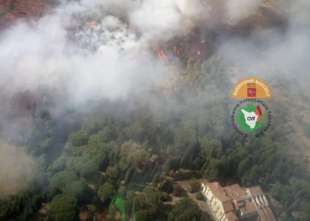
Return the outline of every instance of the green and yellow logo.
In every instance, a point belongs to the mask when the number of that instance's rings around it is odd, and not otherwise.
[[[242,100],[234,107],[232,115],[232,120],[234,128],[241,134],[246,136],[249,135],[253,135],[255,136],[263,134],[270,127],[271,123],[271,112],[267,106],[262,100],[271,98],[271,91],[267,84],[262,81],[252,77],[253,78],[247,78],[243,80],[238,82],[235,86],[232,93],[232,98]]]
[[[240,133],[244,135],[248,135],[253,134],[255,135],[263,133],[270,127],[271,123],[271,112],[266,105],[266,104],[261,101],[257,100],[243,100],[234,107],[232,118],[233,116],[233,124],[236,130]]]

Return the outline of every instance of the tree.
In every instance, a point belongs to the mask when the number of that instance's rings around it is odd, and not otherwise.
[[[76,180],[66,185],[65,190],[64,188],[64,193],[73,195],[77,200],[80,203],[86,202],[90,201],[93,194],[92,193],[85,181],[80,180]]]
[[[193,204],[191,200],[187,198],[185,198],[176,204],[176,205],[171,211],[168,216],[168,221],[197,221],[201,220],[201,213],[197,206]]]
[[[196,180],[192,181],[190,183],[190,192],[192,193],[196,193],[200,191],[201,187],[200,183]]]
[[[211,180],[218,178],[220,175],[219,166],[220,168],[221,161],[219,160],[214,159],[210,160],[209,164],[205,171],[204,170],[205,176],[206,176]]]
[[[146,186],[143,191],[147,204],[149,204],[151,208],[149,208],[153,211],[158,211],[159,207],[160,207],[162,194],[161,192],[152,187]]]
[[[102,202],[105,202],[113,196],[115,192],[115,188],[114,187],[111,183],[107,182],[101,186],[100,187],[98,190],[97,194]]]
[[[80,130],[80,131],[73,133],[70,135],[70,139],[73,146],[82,146],[87,144],[88,140],[88,136],[89,136],[87,132],[84,130]]]
[[[135,221],[150,221],[154,220],[154,219],[152,215],[149,211],[150,210],[140,210],[136,212],[135,215]]]
[[[201,154],[204,159],[213,158],[219,158],[223,153],[223,147],[221,141],[209,136],[204,136],[201,140]]]
[[[77,201],[74,196],[68,195],[62,195],[62,194],[54,197],[51,203],[50,202],[49,218],[54,221],[73,221],[77,220]]]
[[[70,183],[74,182],[74,181],[78,180],[78,179],[77,175],[74,172],[67,170],[60,172],[54,175],[50,180],[49,188],[51,192],[58,191],[64,191],[65,187]]]
[[[24,192],[21,192],[15,195],[9,196],[4,196],[0,197],[0,220],[11,220],[14,218],[18,217],[17,221],[18,220],[29,220],[29,217],[33,215],[37,210],[40,207],[42,199],[42,195],[38,189],[34,188],[33,190]]]
[[[305,221],[309,221],[310,219],[310,203],[309,203],[305,206],[304,210],[303,219],[301,220]]]
[[[67,162],[67,167],[83,177],[88,178],[92,177],[97,174],[101,167],[105,161],[106,157],[106,152],[108,151],[109,147],[109,146],[103,143],[100,146],[91,144],[89,144],[78,153],[80,154],[73,155],[70,160],[70,161]],[[76,148],[78,147],[74,147],[72,148]]]

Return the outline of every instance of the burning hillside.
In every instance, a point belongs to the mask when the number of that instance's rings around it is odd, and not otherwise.
[[[126,96],[132,93],[139,93],[152,90],[154,85],[174,88],[178,78],[182,79],[187,65],[200,64],[213,55],[219,52],[227,38],[245,39],[262,30],[280,29],[284,31],[287,24],[287,20],[276,6],[268,1],[254,1],[247,6],[247,11],[234,11],[238,0],[232,0],[227,4],[217,1],[164,1],[156,2],[149,0],[139,2],[127,0],[120,4],[110,0],[105,3],[99,1],[63,2],[53,8],[45,2],[38,0],[33,1],[23,0],[10,1],[6,0],[0,3],[1,11],[0,23],[7,25],[7,31],[3,33],[3,48],[1,56],[4,62],[0,65],[5,74],[12,72],[16,75],[4,74],[1,87],[8,92],[5,99],[13,99],[13,108],[19,111],[12,111],[18,115],[32,116],[41,96],[37,95],[46,89],[61,100],[65,97],[70,101],[64,105],[61,101],[61,106],[81,104],[89,100],[106,98],[113,99]],[[14,24],[17,18],[37,18],[31,25],[23,23],[16,26]],[[25,94],[31,95],[32,99],[23,99]],[[49,14],[43,14],[49,6]],[[23,35],[23,42],[18,38]],[[4,82],[11,82],[10,87]]]
[[[180,59],[182,63],[200,62],[212,54],[216,46],[216,39],[229,35],[248,35],[259,29],[278,28],[285,27],[286,21],[272,1],[265,1],[251,5],[251,11],[238,15],[234,15],[233,10],[233,3],[224,8],[225,4],[214,1],[208,2],[203,0],[193,2],[193,4],[189,4],[183,1],[175,5],[175,11],[184,23],[186,31],[180,31],[175,37],[169,33],[165,33],[157,39],[152,37],[148,39],[150,46],[149,48],[158,55],[159,59],[164,60],[170,57],[176,57]],[[99,4],[99,9],[90,11],[86,13],[82,11],[72,14],[71,23],[67,27],[69,31],[68,35],[70,39],[76,41],[84,49],[98,50],[103,45],[117,47],[121,50],[125,50],[137,46],[141,30],[137,24],[142,23],[134,21],[139,17],[139,13],[132,18],[124,16],[119,17],[119,10],[113,15],[106,12],[106,7]],[[31,1],[25,0],[3,0],[0,5],[0,13],[1,11],[0,24],[3,27],[12,24],[19,18],[29,18],[42,16],[48,5],[44,2],[40,0]],[[197,18],[190,9],[194,7],[200,7],[197,16],[204,15]],[[147,3],[141,1],[141,7],[148,7]],[[190,10],[185,10],[189,5]]]
[[[196,179],[215,180],[227,187],[236,182],[242,186],[261,186],[269,200],[279,220],[310,221],[307,204],[310,200],[309,184],[310,180],[305,164],[310,143],[309,83],[309,58],[310,44],[309,17],[310,5],[308,0],[297,0],[293,3],[286,0],[60,0],[0,0],[0,193],[0,220],[73,221],[86,219],[152,221],[210,220],[203,196],[199,195],[200,186]],[[253,75],[263,79],[273,87],[273,97],[266,102],[272,111],[272,124],[267,132],[258,137],[242,137],[234,130],[231,119],[234,103],[229,97],[232,84],[244,76]],[[256,109],[254,118],[267,112],[263,109]],[[189,184],[190,188],[180,189],[181,180]]]
[[[118,18],[114,16],[106,16],[104,15],[96,17],[95,16],[90,18],[78,17],[77,15],[73,17],[78,20],[72,22],[76,25],[70,25],[69,30],[69,38],[76,42],[80,47],[84,49],[88,49],[92,51],[98,51],[103,50],[103,47],[115,47],[119,49],[119,51],[124,51],[129,50],[137,46],[137,35],[133,31],[129,29],[128,24],[122,21]]]
[[[207,19],[204,21],[200,21],[197,25],[192,27],[188,34],[175,37],[167,41],[159,43],[160,46],[155,47],[154,51],[158,54],[159,58],[163,60],[170,56],[179,58],[182,62],[186,64],[190,63],[201,62],[207,58],[215,52],[220,41],[228,37],[245,38],[258,31],[272,29],[278,29],[284,31],[287,27],[287,20],[274,5],[271,5],[270,0],[258,7],[257,12],[235,23],[225,20],[221,20],[225,18],[220,18],[216,26],[210,25]],[[215,8],[214,10],[221,10]]]
[[[38,17],[42,16],[45,11],[47,7],[47,5],[46,1],[40,0],[2,0],[0,3],[0,28],[4,28],[14,24],[19,19],[23,19],[33,17]]]

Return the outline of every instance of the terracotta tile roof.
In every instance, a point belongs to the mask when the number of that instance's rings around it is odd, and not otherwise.
[[[239,221],[239,217],[241,219],[265,221],[276,221],[276,219],[268,205],[268,202],[261,188],[258,186],[247,188],[243,188],[236,184],[224,187],[223,187],[217,182],[207,183],[209,182],[203,182],[211,191],[217,199],[221,201],[224,210],[225,216],[228,221]]]
[[[224,189],[225,191],[228,196],[233,199],[238,199],[243,197],[247,195],[247,194],[244,188],[242,188],[237,184],[235,184],[230,186],[224,187]]]
[[[257,208],[254,203],[247,200],[243,203],[245,204],[241,207],[238,207],[241,216],[256,216],[258,215],[257,210]]]
[[[207,185],[215,196],[221,201],[224,202],[230,200],[230,199],[226,194],[222,186],[217,182],[211,182],[213,183],[208,183]]]
[[[233,200],[230,200],[222,203],[223,207],[225,213],[229,212],[234,211],[234,207],[232,201]]]

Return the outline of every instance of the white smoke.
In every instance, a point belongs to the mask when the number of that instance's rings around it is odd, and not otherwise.
[[[228,0],[230,1],[226,1],[226,5],[227,11],[228,21],[232,24],[236,24],[243,19],[245,19],[249,16],[255,14],[264,1],[262,0]]]
[[[202,0],[144,0],[140,6],[135,8],[129,15],[131,23],[141,31],[148,39],[157,40],[166,40],[176,36],[185,35],[191,32],[193,28],[198,26],[203,27],[210,27],[218,25],[235,25],[252,15],[254,15],[262,4],[263,0]]]
[[[105,1],[93,0],[89,1],[83,0],[79,2],[61,4],[58,8],[31,25],[21,22],[2,35],[0,42],[0,67],[2,71],[0,85],[5,93],[28,90],[32,91],[43,86],[68,93],[70,102],[82,102],[92,99],[98,99],[102,98],[115,99],[125,97],[133,91],[141,93],[168,76],[170,69],[162,63],[147,50],[149,43],[168,40],[176,36],[185,35],[191,31],[194,26],[214,24],[215,14],[221,14],[222,19],[228,17],[235,23],[256,11],[259,1],[249,1],[245,4],[242,0],[231,0],[224,4],[213,0],[209,1],[197,0],[192,1],[186,0],[151,0],[137,1],[127,0]],[[239,11],[238,5],[242,6]]]
[[[216,25],[235,25],[257,12],[262,4],[262,0],[122,0],[82,0],[78,2],[68,3],[64,2],[57,8],[37,21],[30,24],[21,22],[0,35],[0,82],[1,94],[13,94],[25,91],[35,91],[41,88],[48,88],[56,94],[65,94],[59,105],[70,104],[84,105],[88,100],[113,99],[126,98],[134,93],[142,94],[146,97],[148,91],[155,85],[168,78],[172,69],[166,64],[158,60],[149,49],[149,44],[168,40],[178,36],[185,36],[190,33],[195,26],[206,27],[216,27]],[[272,68],[292,73],[304,72],[310,68],[308,63],[310,44],[309,31],[303,27],[309,24],[309,2],[305,0],[290,2],[283,0],[279,7],[290,20],[289,31],[284,34],[271,30],[254,33],[249,39],[225,39],[219,50],[223,58],[249,70],[248,74],[270,73]],[[257,41],[265,41],[269,47],[262,47]],[[0,155],[6,158],[7,152],[3,151]]]
[[[219,50],[222,57],[229,62],[241,67],[245,70],[244,75],[258,75],[264,78],[271,78],[282,75],[286,77],[291,76],[300,78],[300,83],[308,78],[308,71],[310,68],[309,62],[310,38],[310,28],[309,30],[310,18],[307,13],[310,9],[310,5],[308,1],[300,0],[288,3],[286,0],[278,2],[276,10],[281,12],[284,15],[288,22],[287,27],[283,30],[276,29],[262,30],[258,30],[249,37],[247,38],[232,38],[226,39],[221,45]]]
[[[283,120],[281,114],[277,114],[273,117],[281,120],[275,126],[279,128],[290,128],[293,132],[287,137],[279,137],[279,141],[288,139],[291,143],[290,152],[298,155],[298,160],[309,159],[310,155],[309,146],[309,140],[306,136],[304,130],[309,114],[309,104],[306,99],[309,99],[310,65],[309,61],[310,57],[310,19],[309,15],[310,5],[308,0],[299,0],[293,1],[281,0],[276,3],[276,8],[287,21],[284,29],[278,28],[255,30],[250,36],[241,38],[240,37],[226,38],[221,43],[219,49],[219,54],[225,61],[233,66],[237,67],[240,71],[235,73],[234,79],[238,80],[242,77],[255,76],[265,80],[271,85],[274,92],[273,98],[271,102],[278,102],[275,108],[282,104],[289,116],[289,120]],[[307,162],[305,167],[310,167]],[[297,121],[298,117],[303,120]],[[291,124],[286,121],[293,122]]]
[[[1,140],[0,145],[0,198],[4,194],[6,195],[15,194],[23,188],[27,187],[34,175],[35,168],[35,164],[31,158],[20,148],[4,143]]]
[[[129,30],[126,24],[119,19],[108,14],[96,14],[74,4],[66,6],[67,10],[59,10],[54,14],[45,16],[34,26],[21,23],[11,29],[2,36],[0,43],[2,49],[0,53],[0,65],[2,72],[0,83],[5,93],[29,90],[33,91],[40,87],[47,87],[68,92],[70,100],[81,102],[91,99],[103,98],[114,99],[124,97],[129,94],[131,90],[145,90],[153,83],[168,75],[165,65],[158,62],[148,51],[144,51],[136,35]],[[68,31],[74,18],[77,24],[76,29]],[[83,12],[89,19],[83,19]],[[76,41],[70,41],[71,34]],[[94,22],[88,25],[87,22]],[[91,48],[95,50],[86,50]]]

